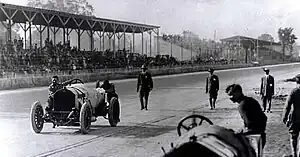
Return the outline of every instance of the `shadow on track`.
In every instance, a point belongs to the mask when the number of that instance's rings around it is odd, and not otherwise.
[[[89,133],[84,135],[80,133],[79,127],[59,127],[50,131],[45,131],[40,133],[40,134],[47,135],[72,135],[93,136],[111,137],[130,138],[146,138],[158,136],[167,133],[176,129],[176,127],[174,126],[164,126],[145,124],[141,124],[143,125],[127,126],[123,126],[111,127],[108,125],[92,125]],[[74,131],[69,131],[67,130],[72,130]]]

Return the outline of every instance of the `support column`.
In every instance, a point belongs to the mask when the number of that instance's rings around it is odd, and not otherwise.
[[[115,37],[116,35],[114,31],[113,36],[113,48],[114,58],[116,58],[116,49],[115,46],[116,48],[115,41]]]
[[[157,30],[157,55],[161,54],[160,53],[160,48],[159,35],[159,27]]]
[[[63,27],[63,44],[65,44],[65,36],[66,34],[65,27]]]
[[[22,29],[24,32],[24,39],[25,37],[24,44],[24,49],[26,49],[27,45],[26,47],[27,43],[26,45],[27,41],[26,43],[27,36],[27,32],[29,28],[29,27],[26,26],[26,22],[25,22],[23,27],[21,23],[19,23],[19,25]]]
[[[53,36],[53,44],[56,45],[56,35],[59,30],[59,28],[55,29],[57,28],[55,27],[52,28],[54,29],[50,28],[51,32],[52,30]]]
[[[94,49],[94,32],[95,31],[91,30],[88,32],[87,30],[89,37],[90,35],[90,51],[93,51]]]
[[[74,30],[77,32],[78,38],[78,50],[82,49],[81,48],[81,41],[80,43],[81,39],[80,41],[81,37],[82,33],[83,35],[84,29],[82,32],[79,27],[77,30]]]
[[[29,39],[30,49],[32,49],[32,29],[31,31],[32,24],[31,26],[32,22],[29,22]]]
[[[7,20],[9,21],[8,26],[9,39],[12,44],[12,20]]]
[[[26,49],[27,45],[27,30],[29,29],[26,29],[26,22],[25,25],[24,25],[26,30],[24,30],[24,41],[23,39],[24,43],[24,49]]]
[[[123,35],[123,40],[124,38],[123,42],[123,46],[126,51],[126,34],[124,30]]]
[[[151,30],[148,32],[150,36],[150,50],[149,48],[150,52],[148,53],[150,53],[150,57],[152,57],[152,34],[151,36],[152,32]]]
[[[103,33],[103,40],[102,38],[103,42],[103,53],[105,50],[105,31],[101,32]]]
[[[101,38],[103,37],[104,39],[103,35],[105,35],[100,32],[102,31],[98,31],[96,32],[99,38],[99,45],[100,43],[99,47],[99,51],[101,51],[101,44],[102,46],[101,42],[102,44]]]
[[[145,51],[146,56],[148,56],[147,52],[148,54],[147,50],[148,44],[147,46],[147,41],[146,39],[146,43],[145,46],[146,44]]]
[[[133,37],[133,53],[137,53],[135,51],[135,35],[136,34],[132,33]]]
[[[144,53],[144,42],[143,31],[144,31],[143,29],[141,35],[142,33],[142,56]]]
[[[44,31],[46,27],[44,25],[43,29],[41,24],[40,27],[39,27],[35,25],[35,26],[40,34],[40,53],[42,53],[43,42],[42,41],[42,34]]]
[[[122,38],[123,34],[120,35],[119,31],[116,35],[117,35],[118,43],[118,50],[120,50],[120,44],[121,46],[120,42],[121,38]]]
[[[47,37],[49,40],[50,42],[50,26],[48,24],[47,29]]]

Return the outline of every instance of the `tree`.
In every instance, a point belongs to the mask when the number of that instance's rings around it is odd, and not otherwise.
[[[94,16],[94,10],[93,6],[88,3],[87,0],[27,0],[27,5],[31,7],[35,7],[45,9],[60,11],[75,14],[89,16]],[[89,39],[86,34],[86,32],[84,32],[81,38],[81,48],[87,48],[89,47],[89,43],[85,41],[89,41]],[[39,32],[35,30],[35,31],[32,32],[33,41],[35,40],[39,41]],[[70,36],[70,41],[73,42],[77,40],[77,36],[72,33]],[[62,34],[62,30],[58,30],[60,31],[56,34]],[[46,34],[46,31],[43,32],[43,38]],[[96,37],[95,41],[99,41],[97,39]],[[57,41],[59,40],[60,36],[59,38],[58,36]],[[52,36],[52,34],[49,35]]]
[[[27,5],[31,7],[36,7],[40,8],[53,10],[66,12],[69,13],[83,15],[89,16],[93,16],[94,14],[94,10],[93,6],[88,3],[87,0],[28,0],[28,1]]]
[[[271,42],[274,42],[274,38],[269,34],[261,34],[258,38],[259,40],[263,40]]]
[[[282,45],[283,60],[284,62],[285,52],[285,48],[288,47],[291,53],[293,50],[293,46],[295,42],[295,41],[297,38],[293,33],[292,35],[293,28],[289,27],[285,27],[287,28],[279,28],[278,32],[278,36],[280,41]]]

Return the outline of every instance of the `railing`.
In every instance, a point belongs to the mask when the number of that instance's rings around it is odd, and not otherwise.
[[[98,69],[94,69],[74,70],[57,71],[47,72],[44,71],[40,72],[36,72],[32,74],[24,73],[7,72],[1,77],[4,78],[14,78],[33,77],[51,77],[55,75],[62,76],[82,75],[86,74],[105,73],[120,73],[137,72],[141,70],[140,67],[127,67],[125,68],[116,68]],[[229,65],[236,66],[245,65],[245,63],[233,63],[225,64],[218,62],[216,63],[211,63],[207,64],[203,63],[197,64],[193,64],[175,65],[155,66],[150,66],[147,68],[151,71],[152,70],[160,70],[172,68],[176,69],[179,68],[198,67],[205,67],[209,68],[212,67],[216,67],[224,65]],[[248,64],[249,67],[252,64]]]

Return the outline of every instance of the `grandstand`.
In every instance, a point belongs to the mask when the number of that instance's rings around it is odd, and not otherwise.
[[[126,37],[129,34],[133,36],[133,53],[135,53],[135,34],[142,34],[147,33],[150,37],[150,43],[153,34],[159,35],[159,26],[149,25],[123,21],[78,15],[55,11],[35,8],[8,4],[0,3],[0,20],[7,32],[7,39],[1,50],[0,64],[2,70],[11,71],[43,71],[47,69],[50,70],[66,70],[77,69],[108,67],[112,65],[119,66],[130,64],[130,60],[126,57],[129,50],[123,49],[121,51],[116,49],[116,42],[113,42],[113,51],[109,48],[105,48],[105,35],[110,40],[116,41],[116,37],[119,40]],[[80,45],[80,39],[83,32],[88,32],[90,39],[90,52],[82,51]],[[24,31],[25,40],[17,39],[13,39],[11,27],[18,24]],[[74,30],[78,36],[78,43],[76,47],[71,47],[69,39],[70,34]],[[32,44],[32,30],[34,27],[38,30],[40,37],[40,44]],[[100,47],[99,51],[94,50],[94,35],[98,35],[100,39]],[[62,30],[62,34],[63,38],[62,42],[57,42],[56,37],[58,30]],[[125,56],[122,60],[116,59],[117,53],[124,53],[118,56]],[[29,34],[29,49],[26,49],[28,44],[26,38]],[[43,32],[47,32],[46,37],[43,37]],[[159,47],[157,47],[156,54],[159,54]],[[54,36],[49,36],[51,32]],[[124,44],[124,48],[126,43],[124,39]]]

